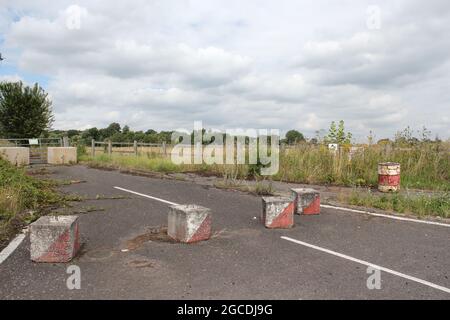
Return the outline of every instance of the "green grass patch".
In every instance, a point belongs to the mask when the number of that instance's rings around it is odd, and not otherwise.
[[[450,218],[450,193],[448,192],[433,194],[383,194],[373,193],[370,191],[358,191],[354,190],[348,195],[339,197],[339,200],[348,204],[365,207],[370,207],[392,212],[411,214],[416,215],[420,217],[425,216],[430,216],[446,218]]]
[[[17,168],[13,166],[5,160],[0,159],[0,247],[6,244],[10,237],[14,235],[18,229],[35,220],[44,213],[46,208],[60,203],[63,198],[54,190],[55,185],[52,181],[40,180],[26,174],[25,170]]]
[[[87,161],[90,166],[95,167],[103,167],[128,168],[146,170],[157,172],[167,173],[180,172],[180,167],[170,161],[170,158],[154,157],[150,155],[143,155],[138,157],[130,155],[116,155],[114,154],[110,156],[106,154],[101,154],[94,157],[94,158],[86,156],[80,158],[81,161]]]
[[[378,176],[377,171],[378,163],[391,161],[401,163],[401,188],[450,191],[450,152],[448,143],[425,143],[408,148],[401,148],[377,145],[366,147],[352,154],[344,148],[338,154],[334,154],[324,145],[318,146],[304,143],[292,148],[280,151],[280,165],[278,173],[269,178],[273,180],[288,182],[312,184],[346,186],[360,186],[373,187],[377,185]],[[188,172],[194,172],[205,175],[214,175],[237,179],[259,178],[257,165],[229,165],[208,164],[175,165],[168,156],[167,158],[155,153],[145,153],[138,156],[116,154],[110,155],[100,154],[93,158],[85,154],[79,158],[93,167],[108,167],[146,170],[163,173]]]
[[[397,162],[401,164],[401,186],[405,188],[450,191],[450,154],[448,148],[434,144],[424,144],[406,149],[385,147],[376,145],[365,148],[350,156],[348,151],[344,150],[336,155],[330,152],[326,146],[314,146],[305,144],[281,153],[280,162],[280,169],[273,179],[291,182],[315,184],[324,184],[348,186],[376,186],[378,177],[377,166],[379,162]]]

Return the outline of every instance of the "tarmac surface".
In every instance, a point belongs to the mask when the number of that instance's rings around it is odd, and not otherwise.
[[[128,175],[114,171],[105,171],[78,166],[48,167],[52,173],[49,177],[55,179],[86,181],[61,187],[62,191],[92,199],[77,203],[71,210],[85,211],[80,216],[80,229],[83,245],[80,255],[68,264],[31,263],[28,235],[15,251],[0,265],[0,299],[450,299],[450,278],[450,227],[430,225],[325,208],[316,216],[295,216],[295,228],[274,230],[266,229],[260,221],[262,206],[260,197],[244,193],[222,190],[189,182]],[[115,186],[181,204],[198,204],[212,209],[213,236],[210,240],[193,244],[174,243],[163,233],[167,223],[168,204],[115,189]],[[367,272],[367,265],[357,263],[356,258],[400,273],[400,276],[381,270],[381,289],[368,289],[367,281],[371,274]],[[68,290],[66,283],[68,278],[67,267],[77,265],[81,272],[81,290]],[[282,236],[309,244],[309,246],[285,240]],[[317,250],[314,246],[331,251]],[[407,277],[419,278],[419,282]]]

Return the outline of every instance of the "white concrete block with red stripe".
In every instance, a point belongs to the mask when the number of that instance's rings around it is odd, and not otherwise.
[[[294,212],[294,204],[293,199],[286,197],[263,197],[262,200],[263,206],[263,210],[262,219],[265,227],[270,228],[291,228],[294,224],[294,220],[293,216]]]
[[[295,204],[295,212],[298,214],[310,215],[315,214],[320,214],[320,192],[314,189],[310,188],[294,188],[291,189]]]
[[[186,204],[184,205],[174,205],[170,207],[168,218],[168,236],[178,241],[186,243],[191,243],[210,239],[211,233],[211,210],[208,208],[193,204]]]
[[[61,263],[67,262],[73,259],[76,255],[80,247],[78,220],[78,216],[45,216],[40,218],[30,226],[30,248],[31,260],[38,262]]]

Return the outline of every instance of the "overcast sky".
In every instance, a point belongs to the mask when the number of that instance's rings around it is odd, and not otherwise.
[[[419,130],[423,125],[442,138],[450,138],[450,0],[366,1],[362,0],[320,1],[257,0],[221,1],[206,0],[114,1],[43,1],[0,0],[0,51],[5,59],[0,66],[0,80],[21,79],[28,83],[39,82],[51,96],[56,120],[53,127],[58,129],[102,127],[114,121],[128,125],[134,130],[192,128],[194,120],[201,120],[207,128],[274,128],[284,131],[294,128],[313,138],[315,130],[327,128],[331,120],[345,120],[347,127],[361,142],[372,129],[378,139],[391,136],[408,125]]]

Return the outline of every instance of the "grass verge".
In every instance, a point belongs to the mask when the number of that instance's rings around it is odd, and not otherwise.
[[[344,195],[339,195],[338,201],[348,204],[358,206],[375,208],[390,212],[394,212],[408,214],[412,214],[421,217],[429,216],[433,217],[450,218],[450,193],[448,192],[433,194],[380,194],[369,191],[361,191],[353,190],[350,194]]]
[[[41,180],[26,174],[25,170],[14,167],[8,162],[0,158],[0,249],[7,245],[9,241],[21,228],[34,221],[42,215],[47,213],[54,207],[58,206],[62,202],[66,198],[54,190],[56,186],[54,182],[45,180]]]
[[[401,163],[401,188],[450,191],[450,148],[448,144],[425,144],[405,149],[375,145],[364,148],[352,153],[344,148],[337,154],[330,152],[326,146],[317,146],[309,144],[302,144],[280,151],[279,172],[269,178],[273,180],[296,183],[343,186],[355,186],[376,187],[378,178],[377,169],[378,163],[390,161]],[[169,157],[164,157],[158,154],[146,153],[138,156],[114,154],[110,156],[101,153],[93,158],[85,154],[79,158],[92,167],[127,169],[138,169],[161,173],[193,172],[205,175],[213,175],[225,177],[230,174],[240,179],[258,178],[259,166],[242,164],[238,165],[201,164],[179,165],[174,164]]]

